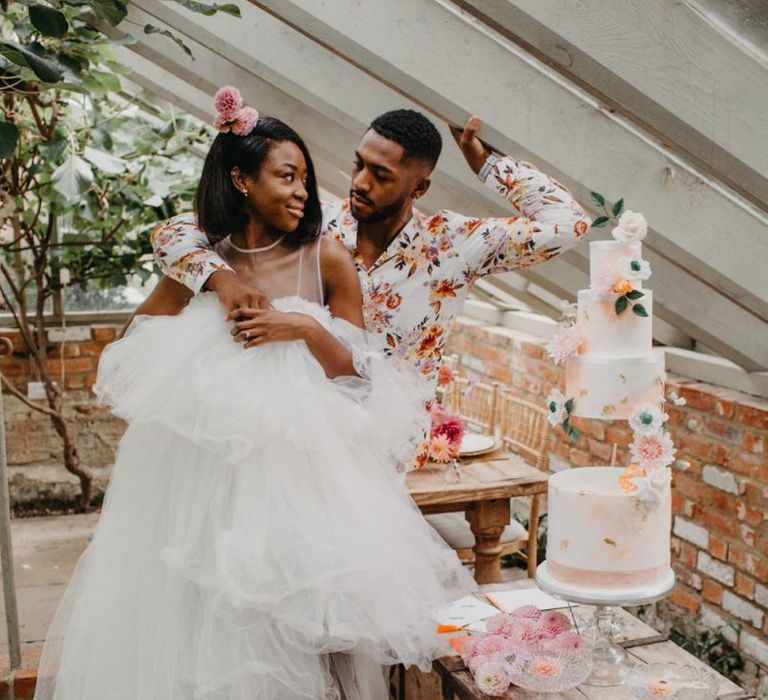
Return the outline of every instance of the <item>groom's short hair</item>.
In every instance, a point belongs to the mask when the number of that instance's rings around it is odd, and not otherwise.
[[[439,132],[432,122],[419,112],[408,109],[400,109],[387,112],[374,119],[369,128],[375,131],[386,139],[394,141],[404,148],[404,159],[417,159],[429,165],[430,169],[434,169],[440,155],[442,147],[442,139]]]

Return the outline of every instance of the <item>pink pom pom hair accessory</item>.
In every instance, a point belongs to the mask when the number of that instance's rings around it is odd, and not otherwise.
[[[217,91],[214,97],[214,106],[217,113],[213,126],[221,133],[231,132],[240,136],[246,136],[251,132],[258,122],[259,114],[255,108],[243,105],[242,96],[238,89],[232,86],[224,86]]]

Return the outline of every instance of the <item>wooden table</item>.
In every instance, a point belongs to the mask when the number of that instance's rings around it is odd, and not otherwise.
[[[406,485],[414,500],[424,514],[463,511],[475,538],[475,579],[482,584],[501,582],[501,537],[505,528],[510,522],[510,498],[525,496],[536,497],[547,492],[547,474],[531,466],[518,456],[511,453],[497,451],[485,456],[461,462],[459,468],[459,481],[453,482],[449,481],[450,466],[429,464],[406,475]]]
[[[403,684],[404,700],[486,700],[488,696],[481,694],[459,656],[453,653],[435,660],[431,677],[409,671]],[[671,662],[704,667],[702,662],[626,611],[621,610],[620,614],[623,625],[623,632],[617,639],[637,663]],[[558,696],[564,700],[632,700],[629,692],[622,686],[604,688],[583,685],[578,688]],[[754,697],[726,678],[720,675],[719,700],[744,700]],[[480,587],[478,597],[484,598],[483,593],[495,591],[534,587],[535,583],[529,580]],[[592,617],[593,608],[586,606],[575,606],[573,610],[580,627]],[[516,700],[527,697],[524,691],[513,688],[503,697],[509,700]]]

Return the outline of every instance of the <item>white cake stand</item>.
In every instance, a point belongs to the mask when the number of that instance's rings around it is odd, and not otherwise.
[[[615,607],[621,607],[653,603],[668,596],[675,586],[675,573],[670,569],[666,578],[653,586],[640,587],[618,591],[582,587],[561,582],[549,575],[546,560],[538,568],[536,574],[536,582],[543,591],[564,600],[576,603],[595,606],[593,652],[593,670],[585,684],[596,686],[615,686],[623,684],[625,676],[632,666],[625,650],[614,641],[613,636],[616,623],[616,614]]]

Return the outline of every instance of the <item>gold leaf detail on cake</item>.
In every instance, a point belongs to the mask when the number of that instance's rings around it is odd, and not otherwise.
[[[623,374],[619,374],[619,377],[622,383],[626,383],[627,381],[627,379],[625,375]]]
[[[586,389],[581,389],[579,392],[578,396],[581,398],[587,396],[588,392],[588,390]]]
[[[615,541],[611,539],[607,538],[604,538],[604,542],[608,545],[612,547],[616,547],[617,546]]]
[[[570,539],[565,539],[560,542],[560,549],[563,551],[567,551],[569,547],[570,543]]]
[[[620,402],[621,405],[624,405],[628,403],[629,399],[629,397],[624,397]]]
[[[605,405],[602,410],[602,415],[604,416],[608,416],[614,413],[616,410],[615,406],[608,404],[610,405]]]

